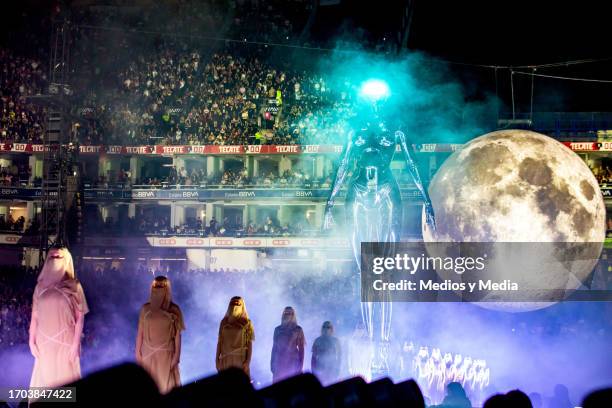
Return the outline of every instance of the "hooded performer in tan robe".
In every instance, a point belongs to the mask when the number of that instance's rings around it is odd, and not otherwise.
[[[31,352],[35,360],[30,387],[57,387],[81,378],[80,363],[80,343],[84,320],[84,315],[89,311],[81,284],[75,278],[72,256],[66,248],[55,247],[50,249],[38,279],[33,296],[32,315],[29,333],[29,344]]]
[[[252,343],[255,338],[253,326],[248,316],[244,301],[241,297],[236,296],[231,299],[226,313],[220,324],[218,342],[216,354],[216,367],[218,371],[233,367],[241,368],[246,374],[250,376],[250,363],[252,352]]]
[[[181,347],[181,331],[185,329],[182,313],[179,307],[171,301],[171,287],[170,282],[165,276],[155,277],[151,288],[150,301],[142,306],[140,313],[136,346],[136,360],[149,373],[156,383],[161,393],[167,393],[175,387],[180,386],[180,380],[179,367]]]

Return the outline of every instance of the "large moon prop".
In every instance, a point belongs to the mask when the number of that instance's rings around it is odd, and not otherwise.
[[[442,165],[431,182],[429,190],[435,213],[437,229],[431,232],[424,223],[423,235],[425,242],[482,242],[595,243],[596,255],[591,248],[590,256],[582,256],[570,266],[572,280],[566,282],[568,274],[558,273],[558,259],[544,259],[555,254],[544,254],[535,264],[533,259],[515,265],[517,280],[526,279],[531,283],[542,279],[542,286],[553,287],[564,285],[569,289],[575,289],[590,275],[599,257],[605,236],[605,203],[596,179],[581,158],[560,142],[539,133],[523,130],[501,130],[473,139],[451,155]],[[548,303],[488,303],[478,303],[484,307],[514,311],[532,310],[550,305],[551,301],[562,300],[543,297],[536,300]]]

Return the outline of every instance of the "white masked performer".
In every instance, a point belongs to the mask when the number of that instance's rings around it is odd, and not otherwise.
[[[461,383],[462,381],[462,376],[460,380],[460,373],[463,362],[463,358],[461,354],[455,354],[454,357],[451,370],[452,376],[452,381],[450,382],[457,382]]]
[[[445,368],[441,352],[439,348],[433,348],[430,359],[430,369],[429,386],[431,402],[437,404],[441,402],[444,396],[445,382]]]
[[[453,357],[452,354],[447,352],[448,353],[445,353],[443,358],[444,366],[444,370],[445,386],[454,381]]]
[[[456,381],[460,383],[465,389],[467,382],[471,380],[471,374],[470,372],[472,363],[472,359],[470,356],[466,356],[463,360],[458,372],[457,371],[457,376]]]
[[[182,313],[178,305],[172,302],[171,287],[170,282],[164,275],[155,278],[152,284],[149,302],[143,305],[140,312],[136,345],[136,360],[149,373],[156,383],[161,393],[167,393],[175,387],[180,386],[180,378],[179,367],[181,348],[181,332],[185,327]]]
[[[424,394],[428,397],[430,396],[430,388],[429,390],[430,377],[432,373],[430,362],[429,350],[427,346],[421,346],[417,354],[415,355],[413,363],[413,368],[412,370],[416,378],[417,383],[422,389]]]
[[[80,364],[80,342],[83,329],[84,317],[88,309],[82,286],[76,278],[72,257],[69,251],[63,247],[57,246],[50,249],[37,281],[33,297],[32,314],[29,335],[29,344],[32,355],[36,358],[31,379],[30,387],[56,387],[80,379],[81,375]]]

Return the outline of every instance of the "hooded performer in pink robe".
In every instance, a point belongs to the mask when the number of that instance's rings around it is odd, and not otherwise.
[[[70,253],[66,248],[55,247],[50,249],[38,279],[33,296],[32,315],[29,333],[29,344],[32,355],[36,358],[31,379],[30,387],[57,387],[81,378],[80,363],[80,343],[84,320],[84,315],[89,312],[82,287],[75,275],[72,257]]]
[[[154,278],[151,289],[150,301],[142,306],[140,313],[136,346],[136,360],[149,373],[156,383],[161,393],[167,393],[175,387],[181,386],[179,368],[181,345],[181,331],[185,329],[182,312],[178,306],[172,302],[170,281],[164,275]]]

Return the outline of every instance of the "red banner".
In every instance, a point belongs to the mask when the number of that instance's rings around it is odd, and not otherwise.
[[[171,146],[159,145],[125,146],[82,145],[79,152],[84,155],[240,155],[303,154],[337,154],[342,152],[344,146],[338,145],[226,145],[185,145]],[[575,151],[612,151],[612,142],[562,142],[566,146]],[[0,152],[25,153],[43,153],[43,145],[37,144],[12,143],[0,143]],[[432,143],[426,144],[413,145],[414,150],[421,153],[452,152],[460,148],[460,144]],[[395,149],[399,152],[401,150],[399,146]]]
[[[563,142],[564,146],[565,145],[574,151],[594,151],[601,150],[598,143],[594,142]]]

